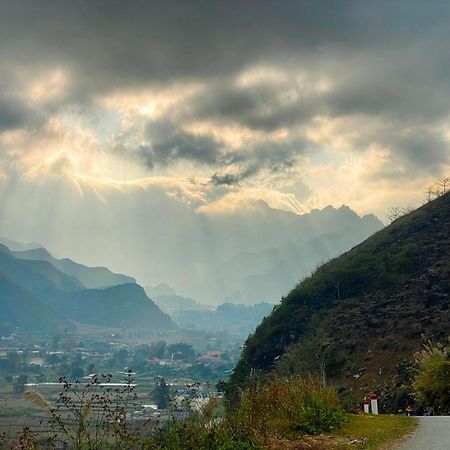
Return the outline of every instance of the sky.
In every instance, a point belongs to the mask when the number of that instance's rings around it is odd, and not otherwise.
[[[102,203],[113,195],[117,202],[145,205],[145,195],[156,192],[198,214],[231,214],[250,208],[262,200],[272,207],[299,214],[328,205],[348,205],[360,214],[374,213],[384,221],[389,206],[419,206],[429,184],[450,171],[450,52],[450,3],[442,1],[279,1],[134,1],[2,0],[0,4],[0,191],[3,220],[13,207],[39,214],[40,203],[59,202],[54,209],[73,208],[76,215],[92,214],[91,193]],[[22,236],[33,238],[33,217]],[[70,185],[75,194],[66,194],[59,184]],[[158,208],[167,207],[162,199]]]

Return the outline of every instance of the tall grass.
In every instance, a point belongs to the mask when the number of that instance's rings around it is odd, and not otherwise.
[[[254,381],[242,394],[239,405],[220,422],[214,422],[212,412],[205,418],[190,419],[183,423],[171,423],[148,439],[144,448],[173,450],[182,449],[197,449],[244,450],[264,447],[267,442],[275,437],[282,437],[298,439],[303,434],[317,434],[330,431],[341,426],[344,416],[336,391],[331,387],[322,385],[319,380],[311,377],[305,378],[298,376],[287,378],[273,376],[268,381],[262,382]]]
[[[92,430],[88,426],[96,423],[85,419],[91,412],[84,413],[81,422],[83,431],[76,433],[77,439],[71,437],[71,430],[65,426],[65,418],[37,394],[27,394],[27,398],[35,404],[48,411],[53,419],[49,424],[54,426],[55,431],[66,435],[67,440],[72,440],[75,448],[92,450],[111,448],[162,450],[247,450],[264,447],[271,439],[279,437],[298,440],[304,434],[317,434],[337,428],[342,424],[344,417],[336,391],[331,387],[323,385],[317,378],[296,376],[289,378],[273,375],[266,381],[254,381],[242,393],[239,404],[222,417],[217,399],[212,399],[202,412],[193,414],[184,421],[169,420],[145,436],[139,433],[138,429],[129,428],[125,420],[123,425],[126,429],[109,427],[119,416],[115,415],[114,401],[104,403],[104,416],[113,419],[101,422],[107,425],[108,436],[103,439],[90,439],[90,435],[101,436],[97,429]],[[77,411],[90,411],[90,397],[83,397],[87,402],[80,401],[77,405]]]
[[[250,431],[253,435],[260,436],[272,433],[299,432],[310,434],[316,434],[334,429],[340,426],[344,417],[338,396],[334,388],[323,385],[317,378],[296,376],[289,378],[282,378],[274,375],[267,383],[254,383],[242,395],[239,408],[235,411],[233,419],[242,427]]]

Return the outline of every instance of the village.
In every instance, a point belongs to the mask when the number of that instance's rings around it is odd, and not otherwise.
[[[144,338],[132,339],[123,331],[105,335],[58,335],[44,334],[39,336],[16,332],[0,338],[0,390],[3,401],[0,407],[0,432],[12,437],[26,424],[44,435],[48,432],[45,413],[24,398],[25,392],[36,391],[52,405],[56,405],[60,394],[64,389],[64,381],[83,389],[97,382],[100,390],[107,385],[108,389],[133,389],[133,401],[128,403],[126,412],[128,421],[139,426],[156,427],[169,419],[182,420],[192,412],[199,411],[213,398],[220,401],[222,394],[215,387],[219,381],[227,378],[235,363],[242,345],[223,336],[205,335],[199,346],[177,341],[178,337],[183,340],[186,336],[170,336],[170,341],[159,340],[168,336],[153,336],[146,345]],[[101,387],[99,381],[103,377],[109,378]]]

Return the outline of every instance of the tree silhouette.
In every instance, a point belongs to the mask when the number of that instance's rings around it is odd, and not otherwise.
[[[437,184],[439,188],[439,195],[443,195],[447,192],[448,188],[450,185],[450,177],[440,177]]]
[[[401,208],[398,206],[393,206],[395,207],[391,207],[388,211],[387,217],[390,223],[391,223],[403,215],[402,212],[402,208]]]

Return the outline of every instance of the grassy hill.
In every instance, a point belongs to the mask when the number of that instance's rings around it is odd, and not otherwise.
[[[17,327],[20,327],[29,331],[57,330],[70,329],[74,326],[67,320],[30,293],[25,290],[4,275],[0,274],[0,334],[5,334],[7,335]]]
[[[103,289],[88,289],[68,294],[52,302],[53,307],[66,317],[78,322],[110,327],[145,328],[152,330],[164,330],[177,328],[169,316],[161,311],[155,303],[147,297],[143,288],[135,283],[127,283]]]
[[[328,379],[344,383],[357,393],[366,393],[375,386],[390,386],[396,383],[398,364],[411,358],[413,352],[419,349],[423,339],[446,340],[450,332],[449,294],[450,290],[450,195],[446,194],[394,222],[345,254],[323,265],[290,292],[247,340],[241,358],[229,382],[229,393],[236,392],[236,388],[245,385],[251,371],[268,371],[274,369],[286,373],[316,373]]]

